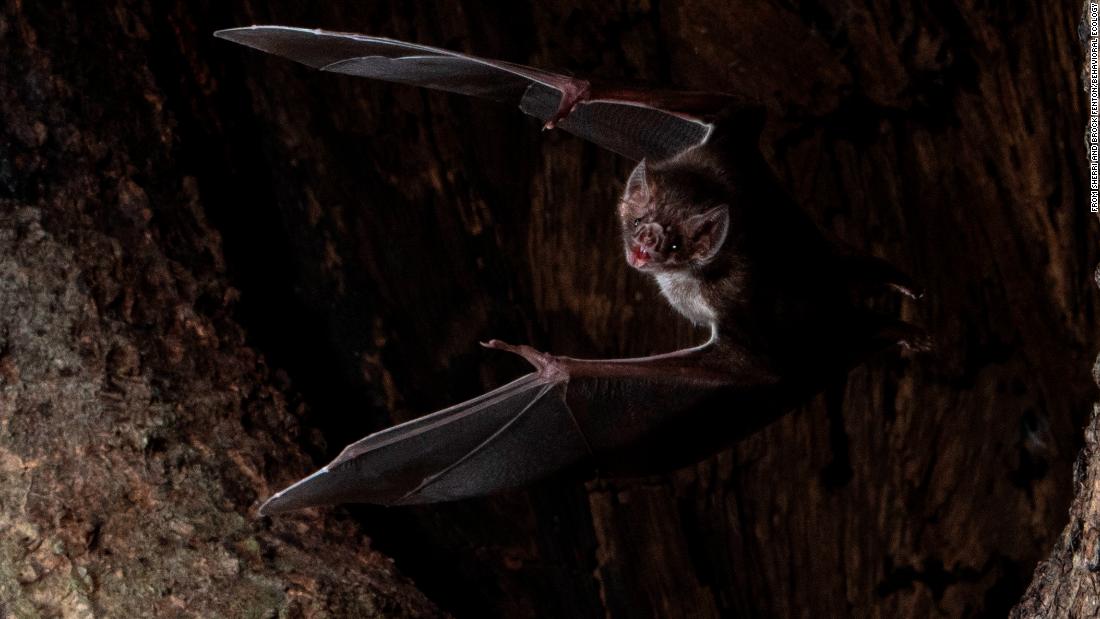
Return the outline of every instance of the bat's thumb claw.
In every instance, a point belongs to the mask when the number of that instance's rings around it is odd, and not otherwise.
[[[556,358],[551,355],[539,351],[527,345],[512,345],[496,339],[480,343],[485,347],[509,352],[521,356],[534,367],[542,376],[556,376],[564,374]]]
[[[497,339],[490,339],[489,341],[480,343],[483,347],[491,349],[504,351],[522,355],[522,347],[516,346]]]

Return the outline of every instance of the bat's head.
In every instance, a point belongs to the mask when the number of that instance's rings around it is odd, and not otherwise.
[[[707,264],[715,258],[726,239],[729,226],[729,207],[717,198],[724,194],[709,187],[705,179],[694,178],[690,172],[673,168],[664,169],[649,167],[644,159],[630,175],[618,208],[622,229],[627,262],[636,269],[648,272],[676,271],[696,268]]]

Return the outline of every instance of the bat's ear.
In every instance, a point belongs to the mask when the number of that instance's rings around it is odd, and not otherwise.
[[[685,223],[685,236],[692,240],[692,259],[704,263],[710,261],[720,250],[727,236],[729,225],[729,210],[726,205],[722,205],[701,214],[690,217]]]
[[[630,202],[636,204],[646,204],[650,199],[650,190],[647,178],[647,161],[643,158],[631,173],[627,181],[624,193],[624,201]]]

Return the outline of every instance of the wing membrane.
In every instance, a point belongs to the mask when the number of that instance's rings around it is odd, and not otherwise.
[[[271,497],[259,510],[263,516],[311,506],[349,502],[408,504],[443,501],[476,496],[527,484],[579,461],[588,455],[588,446],[564,401],[565,381],[549,382],[532,373],[475,399],[371,435],[347,447],[331,464]]]
[[[701,121],[692,120],[652,107],[628,103],[597,100],[581,105],[556,125],[564,130],[632,160],[663,160],[705,142],[714,126]],[[520,110],[545,122],[555,113],[562,93],[540,84],[530,84],[520,101]]]
[[[322,67],[326,71],[411,85],[507,102],[516,101],[531,84],[529,80],[502,72],[497,68],[464,58],[433,56],[413,56],[398,58],[372,56],[342,60]],[[559,99],[561,93],[554,91]]]
[[[545,122],[555,117],[565,92],[590,89],[590,95],[557,125],[566,131],[632,159],[665,159],[704,142],[709,137],[712,125],[704,119],[731,102],[728,96],[704,93],[605,88],[583,80],[522,65],[462,54],[439,48],[365,35],[279,26],[256,26],[218,31],[215,36],[305,64],[316,69],[475,96],[518,105],[524,112]]]

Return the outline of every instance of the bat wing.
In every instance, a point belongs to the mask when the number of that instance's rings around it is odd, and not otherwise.
[[[748,372],[714,370],[710,350],[691,349],[662,356],[601,361],[569,360],[576,364],[567,372],[535,372],[471,400],[376,433],[348,446],[332,463],[271,497],[260,509],[260,515],[271,515],[306,507],[351,502],[397,505],[458,500],[522,486],[563,470],[584,465],[611,473],[650,473],[697,461],[733,438],[776,417],[789,407],[785,399],[772,397],[785,390]]]
[[[271,497],[260,509],[261,515],[270,515],[311,506],[353,502],[389,505],[439,502],[481,495],[521,486],[580,461],[590,452],[564,399],[566,381],[545,379],[534,372],[471,400],[370,435],[348,446],[335,460],[323,468]]]
[[[732,96],[718,93],[665,91],[606,87],[585,80],[502,61],[481,58],[432,47],[379,37],[281,26],[254,26],[217,31],[215,36],[305,64],[321,70],[425,87],[517,104],[527,114],[631,159],[664,159],[705,142],[714,127],[708,119],[736,101]]]

